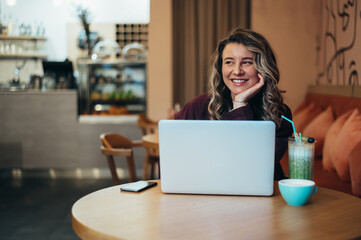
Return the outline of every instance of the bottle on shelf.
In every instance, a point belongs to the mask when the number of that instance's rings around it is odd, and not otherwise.
[[[12,17],[10,14],[9,19],[9,21],[7,27],[7,34],[11,36],[12,34],[13,36],[13,28]]]

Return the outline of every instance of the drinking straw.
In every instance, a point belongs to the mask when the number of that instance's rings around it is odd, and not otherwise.
[[[282,115],[281,117],[288,121],[292,124],[293,130],[294,131],[295,141],[298,142],[299,140],[298,139],[298,135],[295,128],[293,121]]]

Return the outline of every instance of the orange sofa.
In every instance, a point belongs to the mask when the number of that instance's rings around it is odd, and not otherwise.
[[[318,186],[329,188],[351,194],[361,197],[361,96],[357,97],[350,95],[356,95],[355,90],[347,87],[315,87],[311,87],[304,100],[293,113],[293,119],[297,132],[301,132],[303,136],[314,137],[317,141],[315,147],[314,176],[314,180]],[[287,177],[288,175],[288,154],[287,152],[280,162]]]

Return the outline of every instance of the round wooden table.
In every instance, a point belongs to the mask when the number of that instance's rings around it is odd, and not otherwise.
[[[156,133],[152,134],[144,135],[142,138],[143,145],[148,148],[151,148],[159,150],[159,135]]]
[[[151,134],[143,135],[142,140],[143,145],[146,149],[146,163],[144,164],[143,173],[143,180],[149,179],[148,176],[149,166],[150,168],[150,179],[154,179],[155,171],[155,163],[157,163],[158,167],[158,179],[159,177],[159,137],[158,133],[153,133]]]
[[[119,186],[110,187],[92,193],[78,200],[72,207],[73,229],[80,238],[85,239],[218,239],[350,239],[361,236],[361,199],[348,194],[320,187],[307,205],[299,207],[290,206],[285,203],[277,188],[279,183],[275,182],[275,194],[271,197],[198,195],[165,194],[161,192],[159,180],[157,186],[139,193],[121,192]]]

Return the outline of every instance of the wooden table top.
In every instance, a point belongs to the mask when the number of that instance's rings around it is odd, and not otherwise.
[[[156,133],[152,134],[144,135],[142,138],[143,144],[145,147],[152,148],[159,150],[159,137],[158,133]]]
[[[166,194],[161,192],[159,179],[157,186],[139,193],[121,192],[119,186],[110,187],[92,193],[80,199],[72,207],[73,229],[80,238],[85,239],[183,239],[189,238],[194,239],[349,239],[361,236],[361,199],[351,195],[325,188],[318,188],[317,194],[312,197],[309,203],[304,206],[298,207],[289,206],[284,201],[278,190],[278,182],[275,182],[275,194],[271,197],[196,195]]]

